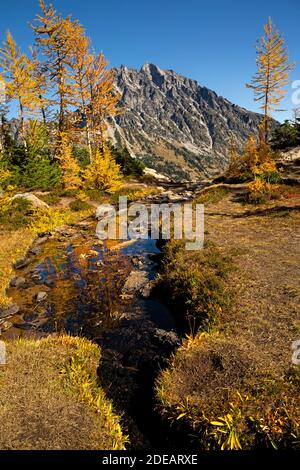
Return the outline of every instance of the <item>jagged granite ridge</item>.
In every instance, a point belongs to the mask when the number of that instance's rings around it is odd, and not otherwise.
[[[207,88],[201,86],[194,80],[183,76],[171,70],[162,70],[154,64],[144,64],[139,71],[123,66],[115,69],[115,85],[121,96],[120,104],[125,108],[125,112],[110,122],[109,135],[114,142],[127,146],[131,154],[141,158],[145,161],[146,165],[170,176],[174,179],[196,179],[215,176],[223,172],[228,162],[228,150],[232,137],[236,141],[237,146],[241,148],[250,133],[255,133],[262,116],[234,104]]]

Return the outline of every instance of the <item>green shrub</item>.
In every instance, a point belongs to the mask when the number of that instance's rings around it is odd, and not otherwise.
[[[226,293],[226,280],[227,274],[232,268],[231,259],[227,256],[223,255],[212,242],[207,242],[202,250],[196,251],[191,256],[191,252],[186,250],[184,242],[172,240],[165,245],[164,250],[164,257],[163,270],[161,276],[162,285],[167,289],[172,305],[177,313],[179,320],[185,323],[192,321],[195,328],[201,327],[209,330],[222,313],[223,309],[227,306],[229,299]]]
[[[117,164],[119,164],[124,175],[129,176],[134,176],[138,177],[143,175],[143,173],[145,166],[141,161],[136,158],[133,158],[125,147],[118,149],[112,146],[112,154],[115,159]]]
[[[85,201],[80,199],[73,200],[75,201],[70,202],[69,206],[72,211],[77,212],[84,210],[86,210],[92,207],[92,206]]]
[[[77,161],[81,168],[85,168],[89,163],[90,158],[88,149],[86,147],[82,147],[74,146],[72,149],[72,154],[75,160]]]
[[[98,202],[103,202],[103,198],[105,197],[105,192],[99,189],[86,189],[85,192],[89,199]]]
[[[278,149],[282,150],[290,147],[294,147],[300,144],[300,120],[298,117],[295,122],[292,122],[287,120],[282,124],[275,128],[271,137],[271,145],[273,149]]]
[[[10,183],[16,186],[24,187],[30,189],[36,189],[49,190],[55,188],[60,184],[61,174],[58,163],[56,162],[51,162],[46,156],[42,156],[31,160],[23,167],[13,167]]]
[[[54,193],[51,193],[47,194],[39,195],[39,198],[43,200],[44,202],[50,206],[52,205],[56,205],[60,202],[61,198],[58,194]]]
[[[55,190],[55,194],[60,197],[76,197],[77,193],[78,193],[78,189],[67,189],[59,187],[58,186]]]

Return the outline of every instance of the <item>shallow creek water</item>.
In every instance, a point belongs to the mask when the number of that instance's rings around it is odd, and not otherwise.
[[[139,300],[134,296],[128,300],[122,299],[121,292],[127,277],[132,270],[142,269],[148,273],[149,280],[154,279],[156,275],[156,263],[151,260],[160,252],[153,240],[140,240],[124,246],[118,241],[102,244],[93,233],[94,223],[87,233],[69,233],[55,234],[38,248],[38,254],[29,256],[30,262],[28,266],[14,271],[17,278],[25,278],[25,282],[19,287],[11,287],[7,293],[20,308],[20,312],[11,319],[14,326],[3,335],[7,337],[19,337],[22,330],[22,337],[34,334],[42,337],[44,333],[64,331],[71,334],[82,334],[96,338],[99,331],[113,327],[122,314],[136,303],[143,304],[151,318],[162,328],[174,328],[174,323],[170,314],[164,306],[153,299]],[[36,298],[39,292],[46,292],[45,300],[38,302]],[[135,259],[138,264],[133,266]]]
[[[155,377],[171,353],[179,344],[175,322],[170,311],[163,301],[151,294],[145,298],[138,293],[124,295],[123,287],[131,271],[146,271],[149,281],[156,277],[160,253],[155,241],[149,239],[122,244],[118,241],[103,243],[98,240],[95,233],[96,221],[90,220],[70,229],[55,231],[49,238],[37,240],[25,261],[26,266],[15,271],[15,277],[22,281],[20,287],[11,287],[7,293],[20,308],[19,313],[10,319],[12,326],[3,334],[4,338],[29,337],[40,337],[59,332],[84,336],[95,341],[101,346],[102,354],[99,370],[100,381],[107,394],[112,400],[116,411],[123,415],[123,425],[131,440],[131,448],[140,449],[177,448],[178,435],[174,437],[155,411],[154,388]]]

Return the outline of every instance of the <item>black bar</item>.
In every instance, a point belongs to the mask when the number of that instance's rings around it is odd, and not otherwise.
[[[226,468],[251,469],[256,470],[256,467],[263,465],[265,469],[271,468],[272,465],[283,465],[285,469],[290,462],[291,464],[299,459],[300,455],[300,451],[260,451],[262,452],[230,451],[216,452],[210,451],[193,454],[182,452],[176,454],[156,452],[145,453],[126,451],[0,451],[0,468],[3,469],[5,464],[37,464],[42,465],[46,463],[48,467],[60,463],[64,463],[88,466],[88,468],[110,467],[137,468],[148,468],[155,467],[162,464],[167,467],[177,467],[181,466],[185,467],[206,469],[217,468],[221,469],[224,464]]]

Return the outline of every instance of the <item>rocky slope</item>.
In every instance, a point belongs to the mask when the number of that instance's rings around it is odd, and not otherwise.
[[[116,87],[121,95],[121,104],[126,111],[112,122],[109,130],[110,136],[116,143],[126,145],[132,154],[138,157],[142,157],[147,166],[178,180],[191,179],[198,179],[202,176],[207,177],[215,176],[224,170],[228,161],[228,147],[233,137],[240,148],[250,133],[256,132],[260,119],[260,115],[246,110],[230,102],[209,89],[202,87],[194,80],[182,76],[171,70],[164,71],[152,64],[145,64],[139,71],[122,66],[115,70]]]
[[[282,178],[285,183],[296,184],[300,184],[300,146],[296,146],[298,147],[291,148],[281,152],[280,157],[277,162],[278,165],[282,172]]]

